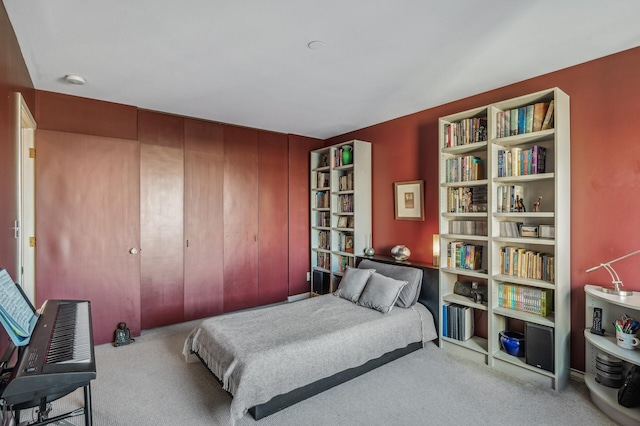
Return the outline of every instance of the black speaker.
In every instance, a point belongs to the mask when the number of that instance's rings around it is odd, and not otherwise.
[[[554,332],[553,328],[531,323],[525,323],[524,336],[525,334],[525,362],[530,365],[537,367],[550,372],[554,372]]]
[[[313,270],[313,292],[319,294],[324,294],[329,293],[330,289],[330,274],[319,270]]]

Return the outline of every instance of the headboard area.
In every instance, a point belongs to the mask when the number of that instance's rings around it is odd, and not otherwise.
[[[439,278],[438,269],[430,265],[403,261],[396,261],[395,259],[382,256],[375,256],[371,257],[356,257],[356,264],[359,268],[363,261],[362,267],[375,269],[382,274],[393,278],[406,280],[411,283],[414,278],[421,275],[421,283],[417,301],[426,307],[433,314],[436,330],[439,330],[440,317],[439,298]],[[416,275],[417,270],[422,273]],[[439,339],[436,340],[439,347]]]

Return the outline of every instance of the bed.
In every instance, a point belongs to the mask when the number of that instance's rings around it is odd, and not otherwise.
[[[358,266],[347,270],[336,292],[295,302],[221,315],[203,320],[190,334],[185,341],[183,352],[189,363],[200,359],[233,397],[230,409],[233,424],[249,410],[256,420],[423,347],[425,343],[437,338],[436,326],[432,315],[423,304],[418,303],[423,272],[419,269],[364,260]]]

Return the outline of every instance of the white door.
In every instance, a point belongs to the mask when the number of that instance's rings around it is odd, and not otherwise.
[[[18,275],[17,280],[34,307],[36,303],[35,294],[35,153],[35,133],[36,123],[22,96],[18,92],[17,97],[17,115],[19,122],[17,139],[18,165],[18,192],[18,218],[16,222],[17,257],[18,261],[17,270]]]

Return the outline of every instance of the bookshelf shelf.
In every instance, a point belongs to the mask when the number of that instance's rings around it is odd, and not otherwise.
[[[623,378],[633,365],[640,365],[640,351],[624,349],[616,344],[615,333],[612,325],[615,320],[621,318],[624,313],[636,319],[640,318],[640,292],[633,292],[633,295],[621,297],[602,292],[602,287],[593,285],[586,285],[584,289],[586,294],[585,303],[585,323],[586,327],[584,331],[585,343],[585,381],[592,400],[602,411],[622,425],[640,425],[640,408],[627,408],[618,404],[618,388],[607,387],[601,384],[596,380],[597,370],[597,355],[601,354],[621,360],[623,365]],[[594,308],[602,309],[602,315],[601,319],[605,334],[601,336],[589,332],[593,322]]]
[[[320,294],[332,292],[337,288],[346,266],[354,266],[356,254],[363,253],[371,235],[371,144],[363,141],[353,140],[346,142],[315,150],[310,153],[311,168],[310,183],[311,221],[311,294]],[[351,147],[352,157],[352,164],[342,164],[342,149],[347,146]],[[328,249],[322,246],[319,231],[328,232]],[[318,208],[317,203],[325,198],[318,198],[318,193],[326,196],[327,207]],[[326,226],[316,226],[319,222]]]
[[[475,315],[488,335],[484,337],[487,354],[485,362],[494,368],[507,370],[526,378],[535,378],[557,390],[565,386],[569,378],[570,287],[570,142],[569,97],[557,87],[439,118],[439,204],[440,256],[443,266],[440,270],[441,305],[456,303],[469,306],[455,296],[453,289],[456,281],[468,282],[475,281],[488,287],[488,305],[483,308],[474,305]],[[503,330],[524,331],[530,326],[543,327],[552,335],[552,342],[546,347],[553,358],[553,371],[544,370],[508,354],[501,349],[498,333]],[[527,286],[527,298],[551,291],[553,303],[552,314],[544,316],[499,306],[501,284]],[[473,271],[452,267],[450,262],[453,243],[481,246],[482,264],[481,269]],[[452,212],[460,209],[460,190],[450,189],[458,187],[486,198],[486,212]],[[456,220],[487,221],[487,236],[457,234]],[[451,173],[451,167],[472,162],[484,171],[484,175],[473,181],[451,182],[453,176],[468,176],[463,169]],[[528,225],[554,238],[521,237],[518,224]],[[516,260],[519,255],[528,262],[513,275],[503,267]],[[460,145],[460,132],[464,141],[482,134],[486,140]],[[456,350],[464,346],[449,340],[443,343],[445,349],[453,342]],[[534,273],[539,264],[545,267],[542,275]],[[546,280],[527,278],[535,276],[550,277]]]

